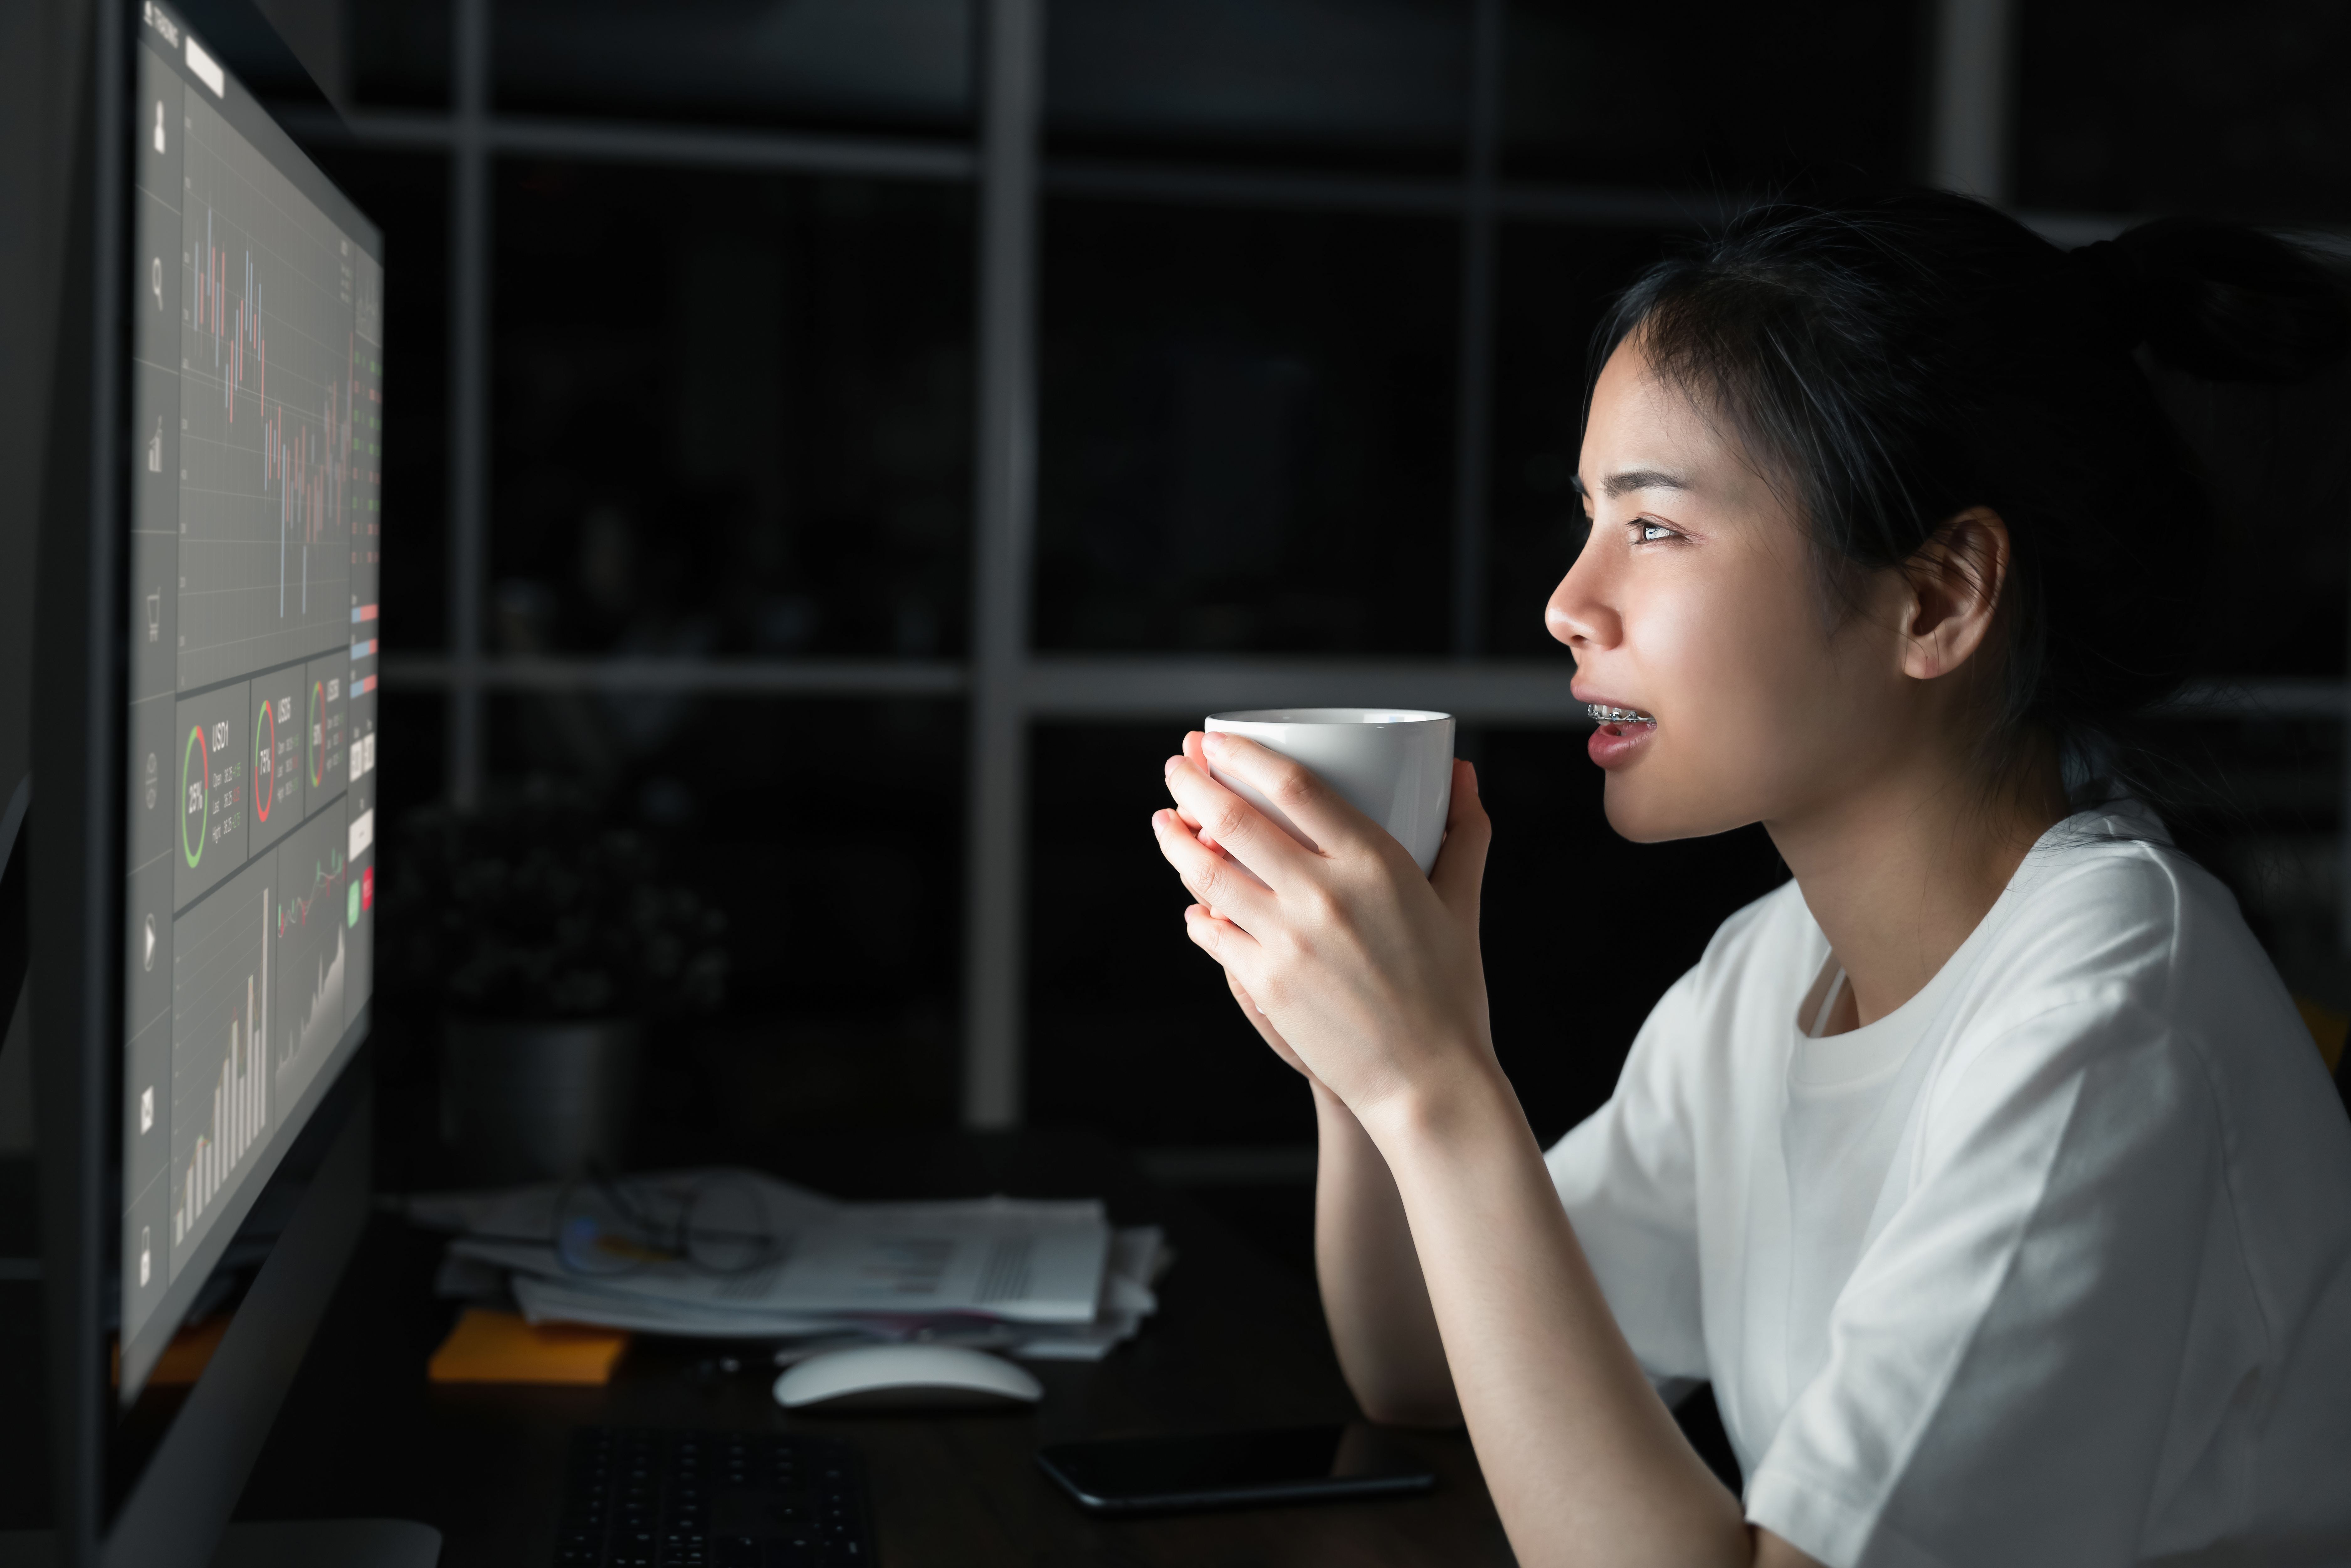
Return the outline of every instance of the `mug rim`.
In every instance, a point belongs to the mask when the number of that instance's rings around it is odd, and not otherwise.
[[[1229,711],[1207,715],[1207,724],[1284,725],[1374,727],[1416,726],[1453,721],[1455,716],[1445,712],[1396,707],[1347,706],[1297,707]]]

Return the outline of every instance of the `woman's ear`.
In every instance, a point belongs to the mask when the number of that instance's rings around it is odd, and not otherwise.
[[[1990,635],[2011,558],[2011,541],[2003,520],[1988,507],[1969,507],[1945,524],[1902,570],[1910,595],[1905,610],[1903,670],[1913,678],[1929,681],[1956,670],[1976,653]]]

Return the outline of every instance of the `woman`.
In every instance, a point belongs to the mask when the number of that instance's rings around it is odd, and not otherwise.
[[[2176,690],[2199,653],[2220,538],[2210,493],[2148,389],[2147,361],[2215,379],[2293,381],[2343,353],[2343,298],[2301,253],[2251,232],[2174,219],[2066,255],[1979,203],[1911,191],[1758,211],[1634,285],[1605,331],[1578,469],[1591,533],[1545,611],[1593,711],[1610,824],[1638,841],[1765,824],[1794,880],[1732,917],[1647,1019],[1609,1103],[1544,1154],[1494,1060],[1478,946],[1478,894],[1489,834],[1470,768],[1457,762],[1448,837],[1433,875],[1300,768],[1234,737],[1188,736],[1154,833],[1196,898],[1185,919],[1269,1044],[1309,1078],[1320,1122],[1317,1267],[1341,1363],[1366,1414],[1393,1422],[1465,1423],[1523,1563],[2065,1564],[2351,1559],[2351,1131],[2304,1026],[2225,890],[2169,846],[2159,821],[2095,766],[2113,725]],[[1658,1389],[1710,1378],[1748,1482],[1734,1499],[1682,1440]],[[1277,800],[1321,848],[1304,848],[1208,777],[1210,761]],[[1611,916],[1605,887],[1562,888],[1562,936]]]

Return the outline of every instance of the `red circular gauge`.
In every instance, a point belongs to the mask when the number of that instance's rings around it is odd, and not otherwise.
[[[276,721],[273,706],[266,699],[260,706],[255,719],[255,750],[254,793],[256,815],[258,822],[266,823],[274,803],[276,752]],[[265,723],[268,740],[263,741]]]
[[[322,786],[326,758],[323,727],[327,706],[322,681],[314,681],[310,696],[308,730],[310,769],[310,783],[314,788]]]

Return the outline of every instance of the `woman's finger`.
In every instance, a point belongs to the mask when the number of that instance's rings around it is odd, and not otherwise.
[[[1185,913],[1187,937],[1227,968],[1228,983],[1238,985],[1237,966],[1251,966],[1261,952],[1258,944],[1244,927],[1203,904],[1188,906]]]
[[[1153,814],[1154,834],[1163,855],[1176,871],[1185,887],[1204,904],[1214,906],[1228,922],[1236,918],[1243,922],[1268,910],[1269,891],[1242,867],[1201,842],[1173,810],[1162,810]]]
[[[1229,853],[1269,885],[1280,885],[1282,876],[1301,867],[1311,852],[1248,801],[1218,781],[1186,755],[1168,758],[1165,781],[1181,818],[1196,825],[1201,842]]]
[[[1185,736],[1182,745],[1182,753],[1204,772],[1209,770],[1203,744],[1203,732],[1191,731]],[[1196,831],[1201,825],[1185,813],[1180,806],[1176,809],[1188,828]]]
[[[1325,852],[1343,842],[1379,842],[1390,836],[1308,768],[1247,737],[1226,732],[1210,732],[1203,737],[1205,756],[1219,775],[1254,790],[1288,821],[1274,824]]]
[[[1430,875],[1430,883],[1450,912],[1473,932],[1478,928],[1482,877],[1491,840],[1491,825],[1479,800],[1474,766],[1458,758],[1454,761],[1448,816],[1442,845]]]

